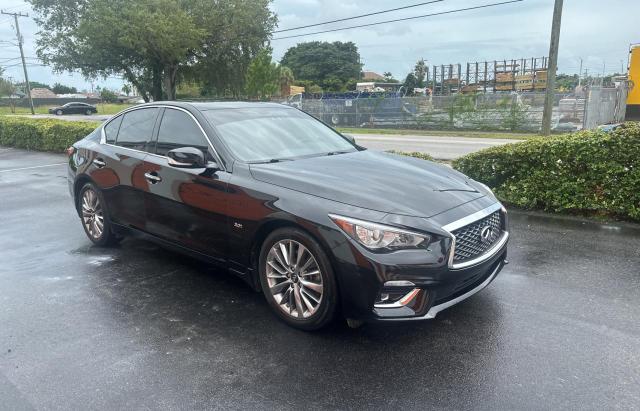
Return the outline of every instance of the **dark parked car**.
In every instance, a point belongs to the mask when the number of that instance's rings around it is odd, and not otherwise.
[[[292,326],[312,330],[327,324],[340,311],[353,326],[364,320],[392,321],[426,319],[484,289],[496,276],[506,262],[508,233],[506,211],[487,187],[443,165],[404,156],[366,150],[314,118],[294,108],[270,103],[189,103],[162,102],[145,104],[123,111],[69,149],[69,187],[88,239],[99,245],[111,244],[128,234],[138,234],[219,265],[244,279],[252,287],[263,292],[277,315]]]
[[[66,114],[83,114],[90,115],[98,112],[95,106],[85,103],[79,102],[70,102],[58,107],[51,108],[47,111],[51,114],[61,115]]]

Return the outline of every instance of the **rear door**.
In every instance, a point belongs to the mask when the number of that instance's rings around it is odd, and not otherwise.
[[[169,165],[166,156],[169,150],[181,147],[194,147],[200,149],[205,155],[208,161],[217,162],[214,152],[211,148],[202,128],[191,114],[181,109],[166,107],[161,117],[154,147],[144,161],[144,173],[155,180],[149,187],[146,197],[147,230],[160,237],[206,254],[222,262],[226,254],[227,234],[226,228],[227,190],[228,173],[204,168],[191,169],[175,168]]]
[[[116,223],[144,230],[146,228],[145,213],[144,192],[149,190],[149,183],[144,176],[143,163],[151,142],[158,114],[161,109],[154,107],[148,107],[129,111],[115,118],[106,125],[104,129],[105,137],[103,153],[97,154],[93,162],[96,169],[91,175],[103,191],[112,220]]]

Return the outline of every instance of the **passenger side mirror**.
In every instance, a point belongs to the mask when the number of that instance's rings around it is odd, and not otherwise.
[[[201,150],[193,147],[183,147],[171,150],[167,153],[168,163],[170,166],[178,168],[202,168],[206,167],[205,155]]]

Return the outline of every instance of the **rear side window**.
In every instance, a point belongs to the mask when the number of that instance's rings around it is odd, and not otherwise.
[[[107,124],[104,128],[105,135],[106,139],[106,143],[111,144],[115,143],[119,128],[122,122],[123,116],[119,116]]]
[[[183,111],[167,108],[164,113],[159,129],[156,150],[157,155],[166,156],[167,152],[173,149],[183,147],[194,147],[203,151],[207,155],[209,147],[208,143],[200,129],[192,117]]]
[[[147,108],[130,111],[124,114],[119,130],[116,141],[116,145],[124,147],[143,151],[147,142],[150,140],[153,131],[156,115],[159,108]]]

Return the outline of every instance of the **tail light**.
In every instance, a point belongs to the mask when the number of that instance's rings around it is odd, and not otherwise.
[[[68,157],[70,157],[74,154],[76,149],[74,149],[76,148],[72,146],[66,149],[66,154],[67,152]]]

